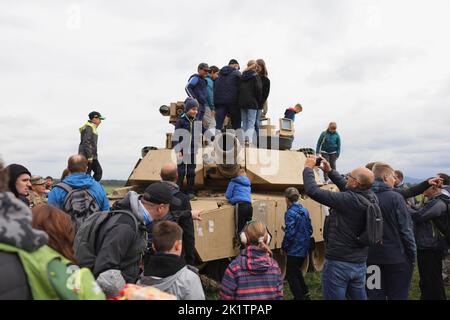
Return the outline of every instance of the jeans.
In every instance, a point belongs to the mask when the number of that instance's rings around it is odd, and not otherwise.
[[[255,126],[257,113],[257,109],[241,109],[242,129],[243,127],[245,138],[250,144],[252,143],[255,130]]]
[[[221,129],[222,131],[223,124],[226,116],[229,115],[231,119],[232,127],[235,130],[241,128],[241,113],[239,108],[235,105],[215,105],[215,109],[216,115],[215,114],[216,125],[216,129],[220,131]]]
[[[257,112],[256,118],[255,129],[257,136],[259,136],[259,131],[261,124],[261,115],[263,110],[262,109],[258,109]]]
[[[334,260],[330,260],[326,259],[323,271],[322,272],[322,280],[323,296],[325,300],[343,300],[347,298],[351,300],[367,300],[365,285],[366,275],[366,263],[352,263]]]
[[[329,162],[332,169],[336,170],[336,167],[337,153],[332,153],[332,154],[321,152],[321,156],[327,160]],[[324,171],[324,180],[326,181],[328,180],[328,176]]]
[[[93,177],[96,181],[100,181],[102,177],[102,168],[98,160],[99,159],[94,159],[92,162],[88,163],[88,168],[86,173],[89,175],[91,175],[91,171],[95,172],[94,173]]]
[[[408,262],[403,263],[395,264],[382,264],[376,265],[380,268],[381,284],[381,289],[367,289],[368,300],[407,300],[411,284],[414,266]]]

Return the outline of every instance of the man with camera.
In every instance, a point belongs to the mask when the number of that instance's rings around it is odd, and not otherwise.
[[[331,300],[342,300],[346,298],[357,300],[367,300],[365,287],[366,271],[366,262],[369,248],[358,240],[358,236],[364,232],[366,225],[366,215],[367,205],[362,197],[372,201],[376,201],[376,196],[370,189],[374,181],[374,176],[371,171],[363,167],[355,168],[348,176],[348,180],[342,177],[337,171],[332,169],[329,162],[322,158],[311,156],[306,159],[303,175],[305,193],[314,200],[331,208],[330,215],[326,218],[324,228],[324,238],[326,246],[326,260],[322,275],[322,283],[324,299]],[[320,166],[341,192],[334,192],[322,189],[316,183],[314,171],[314,166]]]

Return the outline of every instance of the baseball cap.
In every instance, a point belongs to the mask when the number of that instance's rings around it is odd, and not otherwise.
[[[44,180],[41,176],[33,175],[30,180],[32,185],[39,185],[44,184],[46,183],[45,178]]]
[[[102,116],[99,112],[95,111],[92,111],[88,116],[91,121],[94,118],[98,118],[102,120],[105,120],[106,118]]]
[[[231,59],[228,64],[229,65],[235,64],[239,64],[237,60],[235,59]]]
[[[143,195],[144,200],[156,204],[170,204],[176,206],[181,206],[181,200],[173,196],[171,188],[167,184],[160,182],[155,182],[146,188]]]
[[[198,70],[202,70],[209,71],[210,69],[208,64],[206,63],[200,63],[198,66]]]

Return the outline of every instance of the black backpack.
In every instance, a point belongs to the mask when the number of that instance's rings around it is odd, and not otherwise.
[[[433,222],[437,228],[441,236],[445,241],[448,247],[449,245],[450,247],[450,198],[445,195],[441,195],[437,198],[441,200],[446,204],[447,208],[446,213],[442,216],[438,218],[433,220]]]
[[[366,212],[366,225],[364,231],[358,236],[351,233],[354,238],[361,246],[367,247],[373,247],[382,244],[383,236],[383,218],[381,210],[378,203],[378,198],[376,197],[371,198],[370,200],[363,196],[355,192],[354,193],[361,201],[367,205]],[[339,220],[345,225],[349,232],[351,232],[350,228],[348,227],[343,219]]]
[[[58,183],[54,187],[59,187],[67,192],[67,194],[62,207],[63,210],[70,215],[75,228],[75,232],[77,232],[81,224],[91,215],[96,212],[100,211],[100,208],[95,198],[88,189],[87,187],[75,188],[63,182]]]
[[[124,210],[110,210],[112,211],[101,212],[97,212],[89,216],[81,225],[75,237],[73,248],[74,248],[75,257],[79,266],[88,268],[93,270],[97,256],[96,245],[98,234],[101,227],[108,222],[112,224],[116,223],[120,216],[124,214],[130,216],[134,222],[135,230],[135,239],[130,250],[135,250],[137,255],[142,255],[144,252],[147,245],[147,232],[145,226],[142,225],[131,212]]]

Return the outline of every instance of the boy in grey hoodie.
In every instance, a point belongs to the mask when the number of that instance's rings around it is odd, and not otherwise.
[[[180,300],[205,300],[205,297],[202,285],[196,269],[186,263],[181,256],[182,248],[182,229],[176,223],[169,221],[162,221],[155,224],[152,231],[153,237],[152,247],[157,252],[146,261],[143,274],[138,282],[139,285],[153,286],[161,290],[174,295]]]

